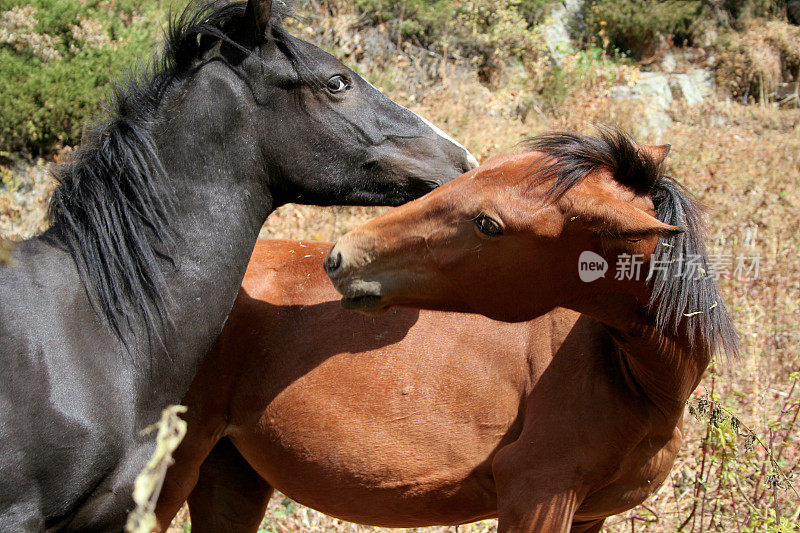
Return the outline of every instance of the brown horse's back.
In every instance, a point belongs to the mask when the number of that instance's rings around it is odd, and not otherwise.
[[[496,514],[496,499],[491,469],[494,452],[518,436],[522,401],[531,384],[532,325],[494,322],[481,316],[398,309],[376,319],[344,310],[320,263],[331,244],[289,241],[258,242],[237,302],[221,337],[205,363],[186,401],[191,406],[203,405],[202,418],[226,421],[225,430],[245,458],[270,484],[303,504],[348,520],[389,526],[465,522]],[[551,348],[540,333],[536,342],[544,342],[542,352]]]

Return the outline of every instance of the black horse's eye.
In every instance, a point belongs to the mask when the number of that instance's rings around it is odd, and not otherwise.
[[[495,237],[500,235],[504,232],[502,226],[495,220],[485,214],[481,214],[474,219],[475,224],[478,230],[485,235],[491,237]]]
[[[349,89],[351,86],[350,82],[343,75],[337,75],[330,78],[325,86],[330,93],[335,94],[343,92]]]

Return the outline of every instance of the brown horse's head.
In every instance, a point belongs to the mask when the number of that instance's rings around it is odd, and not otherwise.
[[[621,254],[639,255],[645,264],[654,251],[658,238],[676,235],[683,229],[657,220],[651,192],[669,147],[635,146],[620,134],[609,133],[598,139],[562,133],[537,138],[531,142],[532,151],[516,155],[498,156],[428,195],[369,222],[342,238],[330,253],[325,265],[346,306],[365,312],[377,312],[394,305],[477,312],[498,319],[510,321],[528,320],[557,306],[578,306],[588,293],[609,291],[648,301],[636,280],[615,280],[613,267]]]

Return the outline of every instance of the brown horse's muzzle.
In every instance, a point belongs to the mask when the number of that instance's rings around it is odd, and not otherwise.
[[[371,276],[365,278],[365,273],[369,272],[369,259],[364,250],[350,244],[349,240],[345,237],[333,246],[324,260],[323,265],[325,270],[337,291],[343,295],[342,303],[343,307],[370,315],[382,314],[388,309],[388,305],[384,303],[381,293],[382,284],[379,278]]]

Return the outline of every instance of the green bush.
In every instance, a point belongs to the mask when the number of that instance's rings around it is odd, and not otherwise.
[[[544,21],[548,12],[548,8],[554,3],[552,1],[544,0],[521,0],[518,5],[518,9],[523,18],[528,22],[529,26],[534,26]]]
[[[587,5],[586,14],[587,26],[600,44],[609,49],[614,49],[639,58],[646,57],[657,50],[661,36],[672,35],[677,42],[691,37],[695,29],[693,25],[703,18],[704,8],[702,0],[593,0]]]
[[[59,144],[71,145],[79,143],[83,126],[97,116],[100,102],[108,97],[111,85],[122,78],[137,62],[148,58],[165,19],[166,9],[161,0],[138,2],[131,0],[36,0],[0,0],[0,151],[25,150],[34,153],[46,152]]]
[[[490,81],[497,72],[501,63],[510,58],[515,58],[524,62],[536,56],[539,51],[541,40],[536,32],[536,27],[545,17],[549,5],[554,3],[550,0],[401,0],[357,0],[356,6],[376,22],[394,22],[400,38],[410,40],[421,46],[470,59],[479,70],[479,74],[484,81]]]
[[[716,0],[711,4],[728,14],[729,21],[735,26],[741,26],[754,18],[771,18],[773,17],[782,18],[785,12],[787,2],[784,0]]]
[[[428,46],[435,44],[442,37],[445,27],[455,14],[457,6],[453,0],[404,0],[399,2],[391,0],[356,0],[356,5],[359,10],[367,14],[376,22],[398,21],[402,37],[415,39],[418,44]]]

